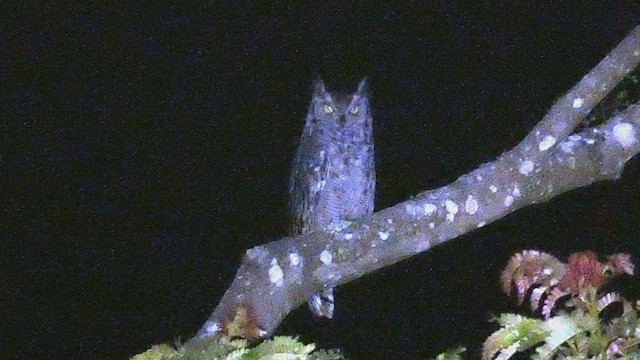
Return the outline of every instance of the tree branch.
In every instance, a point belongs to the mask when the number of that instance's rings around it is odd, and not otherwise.
[[[619,178],[626,162],[640,151],[640,104],[636,104],[598,127],[590,128],[569,136],[586,116],[640,61],[640,27],[637,27],[608,55],[570,91],[556,102],[544,118],[521,143],[492,162],[483,165],[446,186],[421,193],[409,200],[356,221],[339,224],[325,232],[316,232],[294,238],[289,237],[247,250],[233,282],[210,317],[192,341],[196,342],[224,335],[258,339],[271,335],[286,315],[322,288],[344,284],[376,270],[427,250],[434,246],[483,226],[527,205],[544,202],[564,192],[602,180]]]

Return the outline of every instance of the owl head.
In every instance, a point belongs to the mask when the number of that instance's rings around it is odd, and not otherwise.
[[[351,94],[347,94],[327,91],[322,80],[318,79],[313,83],[312,90],[313,91],[311,104],[307,118],[307,122],[306,126],[308,130],[324,132],[339,137],[338,140],[348,141],[352,143],[363,142],[369,141],[371,134],[371,118],[366,77],[359,84],[355,93]]]

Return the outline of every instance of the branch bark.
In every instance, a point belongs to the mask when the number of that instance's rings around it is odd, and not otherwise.
[[[388,265],[395,263],[495,221],[518,209],[532,204],[544,202],[564,192],[606,179],[618,179],[627,161],[640,152],[640,102],[599,126],[573,133],[582,120],[640,61],[640,26],[635,29],[572,89],[555,103],[548,113],[521,143],[492,162],[483,165],[446,186],[418,194],[414,198],[355,221],[336,224],[333,228],[293,238],[289,237],[247,250],[233,282],[210,317],[192,341],[198,342],[227,335],[257,340],[271,335],[287,314],[323,288],[341,285]]]

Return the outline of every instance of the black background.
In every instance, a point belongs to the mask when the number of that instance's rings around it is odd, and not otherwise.
[[[5,4],[0,42],[2,105],[0,279],[2,290],[0,344],[3,358],[126,358],[160,342],[190,338],[200,328],[230,283],[245,249],[283,236],[287,228],[286,205],[289,167],[308,105],[312,78],[321,74],[329,88],[353,91],[363,75],[369,77],[373,98],[377,172],[377,209],[388,207],[426,189],[444,185],[517,144],[544,114],[555,98],[569,89],[640,21],[640,5],[635,1],[603,2],[572,1],[546,2],[474,2],[452,1],[376,3],[321,2],[298,5],[238,1],[233,4],[207,1],[164,5],[77,5],[71,8],[42,3],[21,7]],[[512,253],[527,248],[543,249],[565,260],[571,252],[592,248],[602,255],[620,251],[640,255],[640,162],[631,159],[621,179],[574,191],[541,205],[529,207],[465,236],[337,289],[336,318],[331,323],[314,320],[304,306],[292,313],[277,332],[299,336],[322,347],[340,347],[351,359],[426,358],[455,345],[467,344],[474,359],[482,340],[496,328],[486,320],[493,314],[510,309],[510,301],[499,293],[498,275]]]

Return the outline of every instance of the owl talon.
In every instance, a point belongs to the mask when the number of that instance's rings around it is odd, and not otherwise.
[[[316,293],[310,298],[308,302],[310,309],[314,315],[331,319],[333,317],[334,307],[334,300],[333,289],[328,289],[321,293]]]

